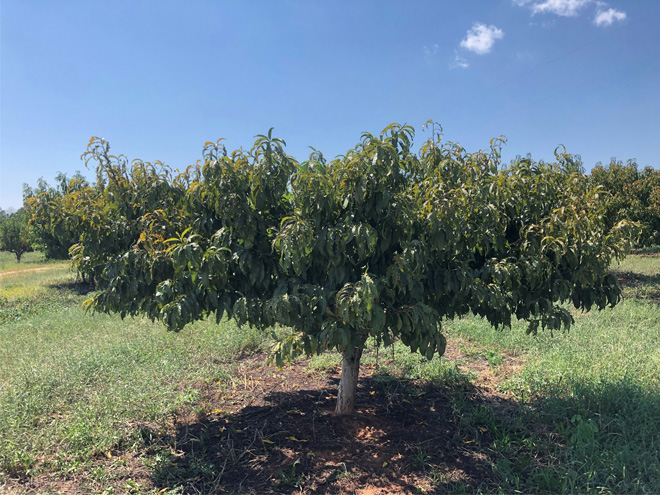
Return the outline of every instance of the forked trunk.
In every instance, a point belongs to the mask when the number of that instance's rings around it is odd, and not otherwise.
[[[340,380],[335,413],[339,415],[353,413],[355,408],[355,399],[359,373],[359,366],[362,353],[362,349],[356,347],[351,351],[347,350],[342,353],[343,358],[342,363],[342,372]]]

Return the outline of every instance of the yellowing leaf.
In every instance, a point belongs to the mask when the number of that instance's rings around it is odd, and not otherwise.
[[[268,439],[263,439],[263,443],[270,444],[274,444],[274,442]]]

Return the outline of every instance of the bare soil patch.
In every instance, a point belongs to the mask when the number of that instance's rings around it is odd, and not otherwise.
[[[48,266],[35,268],[31,268],[22,270],[14,270],[10,271],[0,272],[0,277],[12,275],[28,273],[42,271],[52,270],[57,269],[62,267],[59,265],[51,265],[53,266]]]

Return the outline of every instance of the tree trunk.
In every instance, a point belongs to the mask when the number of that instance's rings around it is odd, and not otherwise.
[[[353,413],[355,408],[355,400],[359,371],[359,366],[362,353],[362,348],[354,347],[352,351],[347,350],[343,352],[342,368],[342,372],[340,380],[335,413],[339,415]]]

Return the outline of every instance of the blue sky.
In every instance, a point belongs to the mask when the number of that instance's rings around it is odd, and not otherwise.
[[[601,160],[636,158],[641,165],[660,166],[660,3],[656,0],[573,0],[295,1],[90,1],[3,0],[0,9],[0,208],[21,206],[23,182],[34,185],[40,176],[51,182],[58,171],[73,174],[77,169],[92,177],[79,158],[91,136],[108,138],[114,152],[150,161],[160,160],[180,169],[200,159],[203,142],[224,137],[229,148],[251,147],[254,135],[275,127],[275,135],[286,140],[288,153],[304,161],[311,145],[332,157],[354,146],[364,130],[375,134],[391,122],[409,123],[418,129],[418,146],[426,136],[420,128],[430,118],[443,124],[445,137],[473,151],[487,147],[491,138],[504,134],[508,137],[503,160],[530,153],[537,159],[552,159],[554,148],[563,143],[571,153],[580,153],[588,169]]]

